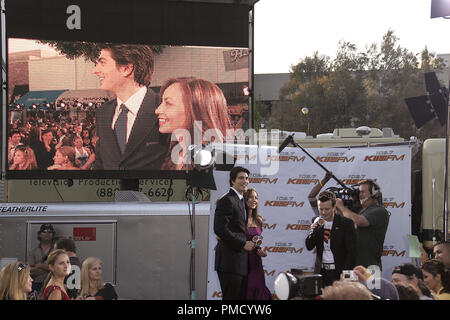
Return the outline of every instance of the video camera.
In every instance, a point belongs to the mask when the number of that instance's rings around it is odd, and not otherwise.
[[[318,274],[307,275],[303,275],[303,271],[299,269],[291,269],[291,272],[280,272],[274,282],[274,288],[276,294],[280,300],[311,300],[316,298],[322,294],[323,283],[322,280],[322,275]]]
[[[348,207],[351,211],[356,212],[358,212],[361,208],[361,206],[359,198],[359,188],[351,188],[347,187],[343,188],[335,187],[328,187],[330,188],[325,189],[334,193],[336,197],[343,200],[344,206]]]

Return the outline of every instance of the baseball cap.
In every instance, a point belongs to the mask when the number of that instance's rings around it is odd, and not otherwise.
[[[55,233],[53,226],[50,224],[42,224],[40,228],[40,231],[38,232],[51,231],[53,233]]]
[[[406,276],[410,277],[414,275],[419,279],[422,279],[423,281],[423,275],[422,270],[413,264],[409,263],[404,263],[406,264],[399,265],[393,268],[392,274],[396,273],[405,275]]]

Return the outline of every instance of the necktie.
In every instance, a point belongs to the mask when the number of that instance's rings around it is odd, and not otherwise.
[[[243,198],[242,197],[241,202],[243,211],[245,219],[247,219],[247,213],[245,207],[245,199]]]
[[[127,140],[127,116],[128,110],[124,104],[122,104],[120,108],[120,113],[116,121],[114,128],[115,133],[120,150],[123,155],[125,148]]]

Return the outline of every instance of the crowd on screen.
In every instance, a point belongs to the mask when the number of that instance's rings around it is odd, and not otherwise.
[[[14,121],[9,127],[8,144],[8,166],[10,170],[90,170],[95,160],[95,145],[98,139],[95,128],[95,119],[93,112],[86,112],[84,118],[72,117],[67,112],[53,113],[43,111],[34,113],[28,111],[26,120],[19,119]]]

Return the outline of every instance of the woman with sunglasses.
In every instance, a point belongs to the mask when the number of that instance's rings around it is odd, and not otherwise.
[[[44,284],[43,288],[45,288],[42,294],[42,300],[71,300],[67,293],[64,285],[64,281],[65,277],[69,275],[71,271],[71,266],[70,261],[68,256],[64,250],[58,249],[50,253],[47,259],[48,267],[49,265],[50,272]]]
[[[37,164],[35,155],[33,150],[30,148],[23,145],[19,145],[21,146],[16,146],[13,152],[13,162],[9,168],[11,170],[32,170],[37,169]]]
[[[78,300],[117,300],[117,294],[114,288],[111,284],[102,282],[102,261],[95,257],[90,257],[85,259],[82,265],[81,274],[81,288]]]
[[[27,300],[27,294],[32,291],[32,279],[30,275],[30,267],[27,265],[20,262],[12,262],[5,266],[0,272],[0,300]]]

